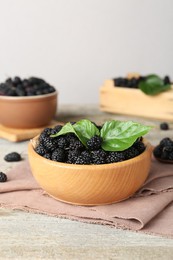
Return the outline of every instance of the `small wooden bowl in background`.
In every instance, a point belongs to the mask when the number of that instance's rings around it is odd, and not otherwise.
[[[48,94],[33,96],[16,97],[10,96],[0,96],[0,124],[1,124],[7,127],[14,128],[34,128],[38,127],[45,126],[50,123],[51,119],[52,120],[56,113],[57,109],[57,98],[58,94],[57,91]]]
[[[149,173],[151,161],[152,147],[149,143],[146,143],[146,149],[143,153],[136,157],[122,162],[109,164],[97,165],[79,165],[57,162],[49,160],[37,154],[34,149],[38,136],[30,141],[28,148],[28,155],[32,173],[39,185],[51,196],[58,200],[72,204],[83,205],[99,205],[115,203],[126,199],[136,192],[142,185],[145,181]]]

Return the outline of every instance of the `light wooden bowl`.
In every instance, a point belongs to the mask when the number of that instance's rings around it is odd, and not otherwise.
[[[57,109],[57,95],[58,95],[57,91],[56,91],[49,94],[40,95],[36,96],[25,96],[21,97],[5,96],[0,96],[0,124],[10,128],[34,128],[44,126],[48,124],[52,120],[56,113]]]
[[[28,155],[32,173],[39,185],[51,196],[58,200],[72,204],[83,205],[98,205],[115,203],[128,198],[140,188],[148,176],[151,162],[152,147],[147,141],[146,146],[146,150],[140,155],[132,159],[117,163],[98,165],[77,165],[57,162],[49,160],[37,154],[34,149],[37,138],[35,138],[30,141],[28,148]]]

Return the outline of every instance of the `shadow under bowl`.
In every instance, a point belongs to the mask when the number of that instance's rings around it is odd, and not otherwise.
[[[34,128],[38,127],[45,126],[50,123],[51,119],[52,120],[56,113],[57,109],[57,98],[58,94],[57,91],[47,94],[35,96],[14,97],[10,96],[0,96],[0,124],[1,124],[7,127],[14,128]]]
[[[38,183],[48,194],[56,199],[67,203],[81,205],[85,205],[89,206],[94,205],[99,205],[110,204],[121,201],[126,199],[136,192],[142,185],[145,181],[149,173],[151,162],[152,147],[147,141],[145,151],[137,157],[121,162],[108,164],[96,165],[79,165],[57,162],[49,160],[37,154],[34,149],[38,137],[31,140],[28,147],[28,151],[29,161],[33,175]]]

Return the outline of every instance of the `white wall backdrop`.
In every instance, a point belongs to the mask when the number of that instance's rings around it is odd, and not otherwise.
[[[173,80],[173,0],[0,0],[0,81],[4,80],[6,77],[18,75],[22,77],[35,76],[42,77],[57,88],[60,94],[59,98],[60,104],[65,103],[98,103],[98,98],[99,88],[105,79],[112,78],[119,75],[123,76],[130,71],[138,71],[142,73],[157,73],[161,75],[169,74]]]

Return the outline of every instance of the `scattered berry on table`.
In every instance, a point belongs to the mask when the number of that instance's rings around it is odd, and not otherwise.
[[[31,96],[48,94],[54,92],[55,92],[55,88],[42,79],[34,77],[31,77],[27,79],[23,79],[23,80],[19,77],[15,77],[12,79],[13,78],[8,78],[5,82],[0,84],[0,95],[9,96]]]
[[[0,182],[6,182],[7,181],[7,177],[5,173],[1,172],[0,173]]]
[[[160,142],[160,145],[163,146],[173,146],[173,140],[172,140],[168,137],[163,138]]]
[[[5,154],[4,160],[8,162],[15,162],[23,160],[22,159],[20,154],[16,152],[11,152],[13,153],[10,153],[6,155]]]
[[[173,140],[172,140],[169,137],[163,138],[157,146],[156,145],[153,151],[153,155],[157,158],[165,160],[169,160],[173,161]]]
[[[169,130],[169,124],[166,122],[162,122],[160,125],[160,129],[163,130]]]

